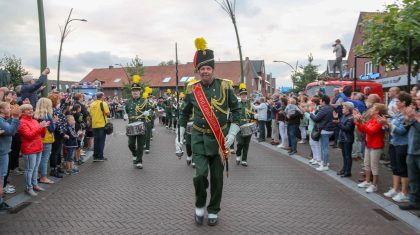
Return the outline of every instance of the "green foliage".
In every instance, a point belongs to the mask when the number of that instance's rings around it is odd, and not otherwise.
[[[144,75],[144,69],[142,60],[136,55],[134,59],[132,59],[130,63],[128,63],[125,69],[126,69],[127,73],[130,78],[131,79],[133,75],[137,75],[135,74],[142,76]]]
[[[420,1],[416,0],[401,0],[403,1],[387,6],[384,12],[378,13],[371,17],[366,17],[362,22],[364,43],[356,48],[356,54],[367,54],[372,57],[374,64],[379,64],[389,68],[394,68],[400,64],[408,65],[408,43],[410,38],[412,41],[412,60],[415,67],[412,73],[416,73],[420,67]]]
[[[307,84],[313,82],[319,77],[318,68],[321,65],[314,65],[312,64],[313,60],[313,57],[311,53],[308,57],[308,64],[305,66],[299,66],[300,70],[295,72],[291,77],[294,85],[294,89],[293,91],[294,93],[298,93],[300,91],[304,91]]]
[[[164,66],[175,65],[175,61],[174,60],[170,60],[166,62],[164,61],[161,62],[157,65],[160,66]],[[178,63],[180,63],[179,60]]]
[[[0,61],[4,68],[10,75],[10,81],[13,86],[16,86],[22,84],[22,77],[29,74],[23,67],[22,64],[22,59],[14,56],[4,56]]]

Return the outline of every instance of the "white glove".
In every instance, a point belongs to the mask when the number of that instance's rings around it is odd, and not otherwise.
[[[240,127],[237,125],[233,123],[232,123],[230,127],[229,131],[225,139],[225,148],[229,149],[228,148],[233,144],[237,134],[240,130]]]
[[[183,142],[185,130],[185,127],[181,127],[179,128],[180,134],[180,141],[178,138],[178,134],[177,132],[176,134],[175,145],[176,149],[176,153],[180,153],[183,152],[182,149]],[[178,130],[176,131],[178,132]]]
[[[148,117],[149,115],[149,111],[144,111],[143,114],[143,116]]]

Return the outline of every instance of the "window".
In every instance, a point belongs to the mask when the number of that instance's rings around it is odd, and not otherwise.
[[[162,82],[164,83],[168,83],[171,79],[171,77],[167,77],[165,78],[164,78]]]
[[[368,61],[370,62],[366,62],[365,65],[365,73],[363,74],[366,74],[364,75],[369,74],[373,72],[373,66],[372,61]]]
[[[121,81],[121,78],[118,78],[116,79],[112,82],[117,83]]]
[[[190,77],[185,76],[181,78],[180,82],[188,82],[188,81]]]

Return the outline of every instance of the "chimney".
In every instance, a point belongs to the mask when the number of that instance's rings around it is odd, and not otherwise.
[[[111,65],[110,64],[109,69],[113,69],[115,67]]]

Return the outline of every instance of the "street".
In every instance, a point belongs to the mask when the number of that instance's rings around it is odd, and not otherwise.
[[[107,137],[105,152],[108,162],[88,162],[83,165],[79,174],[66,177],[46,191],[31,199],[31,204],[16,214],[0,214],[0,234],[55,234],[59,233],[82,234],[195,234],[204,233],[227,234],[399,234],[416,234],[415,230],[399,220],[392,220],[378,212],[378,207],[359,195],[333,180],[325,174],[312,170],[301,163],[252,141],[248,161],[249,167],[235,165],[235,156],[231,157],[229,167],[229,177],[224,179],[224,190],[218,224],[214,227],[196,225],[194,221],[194,191],[192,181],[195,170],[185,164],[185,155],[180,161],[174,154],[175,150],[174,146],[175,132],[168,130],[156,122],[150,154],[145,154],[143,158],[144,170],[136,169],[133,165],[125,134],[125,123],[121,120],[113,120],[115,133]]]

